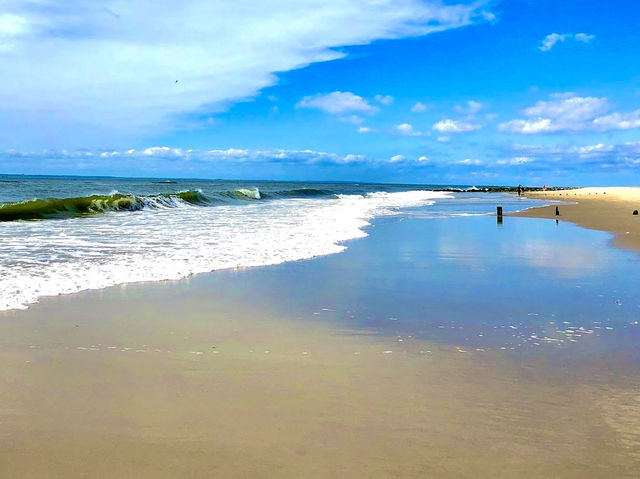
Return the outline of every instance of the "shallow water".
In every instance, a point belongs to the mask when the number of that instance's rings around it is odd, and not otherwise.
[[[242,297],[268,310],[276,308],[288,316],[295,314],[306,320],[321,321],[397,337],[402,342],[417,338],[440,342],[467,351],[502,350],[519,355],[542,355],[572,358],[571,363],[582,358],[612,360],[640,365],[639,343],[640,339],[640,255],[612,247],[609,234],[553,221],[506,217],[501,226],[490,216],[425,218],[425,207],[405,215],[375,220],[369,238],[347,242],[348,249],[340,255],[246,271],[223,272],[201,278],[206,286],[234,295],[233,289],[240,288]]]

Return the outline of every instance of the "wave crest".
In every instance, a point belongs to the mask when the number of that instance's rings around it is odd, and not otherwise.
[[[37,199],[0,205],[0,222],[23,220],[54,219],[65,219],[119,211],[137,211],[147,208],[154,209],[176,207],[186,204],[199,205],[206,205],[209,201],[200,191],[187,191],[174,194],[167,194],[148,196],[139,196],[116,193],[108,195],[94,195],[82,197]]]

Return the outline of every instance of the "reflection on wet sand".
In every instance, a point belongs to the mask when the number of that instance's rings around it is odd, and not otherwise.
[[[478,351],[430,343],[410,337],[390,338],[336,329],[325,324],[290,320],[212,297],[197,280],[189,290],[162,285],[129,287],[124,303],[116,290],[83,294],[68,302],[52,300],[4,320],[0,326],[3,373],[0,382],[0,474],[5,477],[182,477],[186,475],[205,477],[502,477],[634,477],[638,467],[636,426],[640,411],[637,395],[619,376],[614,390],[602,370],[586,380],[559,372],[547,375],[543,357],[515,361],[504,352]]]
[[[597,274],[605,268],[609,259],[606,251],[601,251],[581,245],[557,243],[547,239],[526,239],[515,246],[515,253],[524,258],[528,264],[536,268],[545,268],[554,270],[561,278],[574,279]]]

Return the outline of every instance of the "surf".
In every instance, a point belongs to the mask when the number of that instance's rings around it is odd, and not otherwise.
[[[108,195],[93,195],[81,197],[36,199],[19,202],[7,203],[0,205],[0,222],[24,220],[65,219],[103,214],[108,212],[137,211],[144,209],[175,208],[185,204],[198,205],[206,205],[211,201],[199,191],[186,191],[173,194],[163,194],[148,196],[139,196],[128,194],[115,193]]]
[[[405,208],[426,207],[449,196],[443,192],[426,191],[386,192],[316,197],[298,192],[286,198],[274,196],[274,192],[287,190],[274,188],[269,199],[249,186],[250,194],[242,193],[233,198],[210,192],[206,195],[194,190],[150,196],[137,196],[118,193],[57,200],[28,201],[18,205],[11,218],[42,217],[46,215],[87,215],[80,220],[12,221],[0,224],[0,310],[25,308],[44,297],[143,281],[177,280],[195,274],[231,268],[263,266],[339,253],[347,247],[345,241],[364,237],[371,220],[376,217],[396,214]],[[231,193],[236,190],[231,187],[222,191]],[[141,214],[129,214],[138,207]]]
[[[206,196],[201,190],[191,190],[173,193],[162,193],[147,195],[124,194],[114,191],[107,195],[94,195],[63,198],[38,198],[17,202],[11,202],[0,204],[0,222],[80,218],[114,212],[134,212],[146,209],[178,208],[188,206],[216,206],[224,203],[269,200],[275,200],[281,198],[305,198],[338,197],[332,191],[312,188],[297,188],[266,193],[256,187],[252,188],[240,188],[214,192]]]

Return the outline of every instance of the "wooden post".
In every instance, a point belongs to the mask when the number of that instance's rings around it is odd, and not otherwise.
[[[503,220],[503,207],[501,206],[497,206],[497,222],[498,224],[502,224]]]

